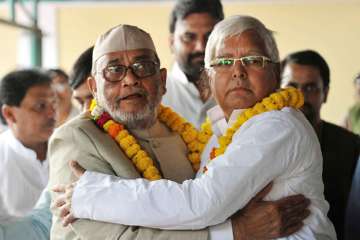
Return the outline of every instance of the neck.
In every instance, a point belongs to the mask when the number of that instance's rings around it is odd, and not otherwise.
[[[320,137],[321,133],[321,129],[322,123],[320,117],[319,115],[319,117],[315,119],[313,123],[311,123],[318,137]]]
[[[36,155],[37,155],[37,159],[42,162],[43,161],[46,159],[47,149],[47,142],[35,143],[26,143],[22,142],[22,144],[26,147],[35,151]]]
[[[206,80],[201,78],[201,75],[194,76],[186,75],[189,81],[194,84],[197,89],[199,92],[200,98],[204,104],[207,100],[208,100],[211,94],[210,89],[206,81]]]
[[[148,119],[132,121],[131,123],[126,123],[127,128],[131,130],[143,130],[151,128],[156,122],[156,118],[151,118],[153,119]]]

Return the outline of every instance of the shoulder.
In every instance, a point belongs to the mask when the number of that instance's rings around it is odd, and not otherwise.
[[[71,136],[74,132],[80,132],[96,130],[97,128],[96,126],[90,118],[89,113],[85,112],[87,113],[82,113],[75,117],[58,128],[56,129],[50,139],[50,143],[53,139],[62,138],[67,138]]]
[[[322,133],[325,137],[325,139],[332,139],[337,141],[346,142],[350,144],[356,145],[359,149],[360,147],[360,139],[359,135],[355,134],[344,128],[328,122],[324,121],[322,121],[323,126],[322,127]]]
[[[307,131],[312,128],[301,111],[291,108],[286,107],[279,111],[271,111],[260,114],[256,116],[249,120],[243,125],[271,125],[275,128],[290,129],[293,131]]]

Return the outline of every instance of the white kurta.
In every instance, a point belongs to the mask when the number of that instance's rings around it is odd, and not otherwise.
[[[186,76],[181,70],[176,62],[168,76],[166,85],[167,91],[162,100],[163,104],[171,107],[174,111],[178,113],[190,122],[197,128],[199,128],[206,118],[206,114],[209,109],[216,105],[216,104],[213,98],[208,99],[205,103],[201,100],[199,92],[195,85],[188,80]]]
[[[8,216],[17,217],[21,217],[30,212],[36,203],[42,191],[45,187],[48,181],[48,160],[41,162],[37,159],[36,153],[32,150],[25,147],[16,139],[11,130],[8,130],[0,134],[0,198],[3,205],[0,209],[0,219],[8,218]]]
[[[166,180],[150,182],[144,179],[128,180],[96,173],[87,172],[79,181],[73,196],[73,209],[76,216],[82,218],[86,218],[130,225],[136,225],[167,229],[197,229],[221,223],[227,219],[238,210],[245,206],[250,199],[270,182],[274,181],[273,187],[266,199],[275,200],[286,196],[301,193],[311,200],[310,210],[311,214],[305,221],[304,228],[286,239],[336,239],[334,228],[326,216],[329,206],[323,197],[322,169],[322,158],[319,144],[316,134],[301,112],[287,107],[280,111],[272,111],[258,115],[247,121],[235,134],[232,142],[224,154],[215,159],[208,165],[208,172],[193,180],[188,180],[180,184]],[[207,145],[202,161],[207,161],[207,156],[212,148],[218,144],[215,135]],[[216,125],[224,121],[219,118]]]

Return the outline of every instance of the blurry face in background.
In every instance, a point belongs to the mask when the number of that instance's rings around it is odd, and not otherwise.
[[[8,106],[11,117],[8,113],[6,117],[9,126],[13,131],[15,136],[26,145],[26,143],[39,143],[48,141],[49,138],[52,133],[55,126],[55,121],[56,97],[54,91],[50,85],[45,84],[31,87],[27,92],[19,107],[13,106]]]
[[[52,79],[52,84],[55,91],[59,99],[59,104],[61,104],[63,102],[67,102],[71,100],[71,96],[72,94],[71,89],[68,82],[68,78],[67,80],[64,76],[59,75],[55,75]]]
[[[85,81],[75,89],[73,91],[73,96],[72,96],[76,103],[78,103],[79,109],[83,112],[90,108],[91,101],[93,98],[92,94],[87,84],[87,81]]]
[[[282,77],[282,85],[295,87],[302,91],[305,99],[305,103],[301,110],[302,110],[305,115],[312,125],[315,126],[320,122],[320,112],[322,104],[326,102],[328,92],[328,88],[324,87],[322,78],[321,77],[319,69],[314,66],[291,63],[285,66]]]
[[[204,66],[204,62],[205,48],[208,38],[214,26],[218,22],[214,18],[207,13],[193,13],[182,19],[178,19],[175,26],[175,31],[170,37],[170,45],[172,53],[174,54],[175,60],[179,65],[182,71],[187,75],[195,79],[198,78],[201,70]]]

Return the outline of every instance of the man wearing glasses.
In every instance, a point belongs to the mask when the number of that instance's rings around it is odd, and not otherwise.
[[[323,158],[323,171],[324,191],[325,199],[330,203],[330,209],[328,215],[334,224],[339,240],[344,238],[344,226],[346,208],[351,187],[352,179],[358,158],[360,149],[360,141],[359,136],[352,133],[343,128],[322,120],[320,114],[322,105],[326,102],[329,90],[330,76],[330,71],[328,65],[323,57],[317,52],[310,50],[305,50],[292,53],[285,58],[282,62],[282,86],[294,86],[303,92],[305,100],[304,106],[301,109],[314,128],[320,141]]]
[[[276,104],[273,98],[265,98],[276,91],[280,85],[279,56],[275,41],[270,31],[257,19],[247,16],[233,16],[218,23],[210,35],[205,51],[205,65],[211,88],[218,105],[209,112],[213,135],[210,139],[202,155],[202,166],[196,179],[185,181],[181,184],[167,180],[162,180],[150,182],[144,179],[129,180],[94,172],[87,171],[77,184],[73,195],[66,198],[72,200],[71,210],[65,204],[62,208],[62,216],[73,210],[75,217],[86,218],[131,225],[167,229],[200,229],[224,222],[234,213],[245,206],[254,195],[270,182],[274,180],[274,186],[266,198],[274,200],[295,193],[304,193],[311,201],[310,209],[312,213],[304,222],[304,226],[289,237],[289,239],[336,239],[334,229],[327,217],[328,205],[323,196],[323,186],[321,178],[322,162],[320,148],[314,131],[301,112],[289,107],[280,108],[276,111],[270,111]],[[291,89],[297,95],[292,95],[291,102],[301,99],[301,94],[297,90]],[[262,113],[263,105],[258,104],[264,99],[270,112]],[[287,222],[296,217],[287,216],[283,221]],[[209,163],[209,156],[215,156],[214,160]],[[280,237],[268,235],[265,239]],[[252,110],[243,110],[255,106]],[[233,239],[231,236],[222,239]]]
[[[90,81],[90,88],[97,102],[97,106],[91,113],[87,112],[61,127],[56,131],[51,139],[49,147],[50,165],[50,187],[60,183],[70,183],[76,179],[69,168],[68,163],[71,159],[76,159],[87,169],[130,179],[141,177],[140,171],[145,178],[149,173],[150,165],[158,169],[163,177],[179,183],[194,177],[195,173],[187,157],[187,147],[182,137],[177,133],[172,131],[158,116],[159,106],[162,96],[165,92],[166,69],[160,67],[160,63],[151,37],[142,30],[136,27],[127,25],[120,25],[113,28],[98,38],[93,51],[92,74]],[[225,233],[236,239],[240,239],[246,229],[246,236],[268,238],[290,234],[302,227],[302,221],[307,215],[307,201],[301,196],[291,196],[275,202],[255,201],[240,214],[234,217],[227,224],[230,228]],[[230,239],[223,235],[221,226],[188,231],[170,231],[116,224],[109,224],[86,220],[80,220],[65,228],[60,217],[64,216],[55,209],[51,234],[51,239],[190,239],[203,240]],[[135,149],[129,146],[129,140],[139,142],[135,155],[130,154]],[[149,156],[143,159],[153,159],[145,165],[136,156],[141,155],[145,153]],[[121,123],[121,130],[115,122]],[[118,133],[114,134],[117,125]],[[57,196],[53,192],[52,199]],[[124,198],[131,197],[125,194]],[[289,215],[297,217],[288,218]],[[143,150],[140,154],[139,147]],[[83,198],[84,204],[87,198]]]

